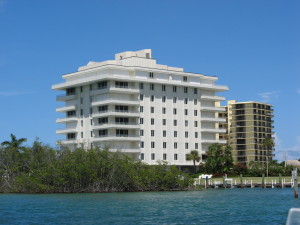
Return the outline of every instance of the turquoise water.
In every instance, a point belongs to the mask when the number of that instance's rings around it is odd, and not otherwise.
[[[294,207],[300,207],[300,199],[294,199],[293,194],[293,189],[227,189],[181,192],[160,192],[126,193],[84,194],[4,194],[0,195],[0,224],[219,224],[229,224],[233,225],[246,224],[285,224],[289,208]]]

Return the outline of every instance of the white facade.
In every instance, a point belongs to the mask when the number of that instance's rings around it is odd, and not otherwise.
[[[218,133],[224,133],[225,129],[219,129],[218,122],[226,122],[218,117],[218,112],[225,110],[217,105],[225,98],[216,96],[217,92],[228,90],[227,86],[216,86],[214,83],[218,78],[199,74],[183,72],[183,69],[156,64],[156,60],[152,58],[151,48],[135,52],[126,52],[115,54],[115,60],[100,62],[90,62],[85,66],[79,68],[78,72],[64,75],[65,83],[53,85],[52,89],[64,91],[66,94],[57,97],[57,101],[65,102],[62,107],[57,108],[57,112],[65,113],[65,117],[60,118],[55,122],[66,124],[63,129],[57,130],[57,134],[63,134],[67,138],[60,143],[73,147],[82,145],[88,147],[92,144],[101,148],[108,147],[112,151],[118,151],[135,154],[148,164],[156,164],[158,160],[164,160],[175,165],[192,165],[193,161],[186,161],[186,154],[195,149],[203,156],[209,145],[213,143],[227,143],[222,140],[218,140]]]

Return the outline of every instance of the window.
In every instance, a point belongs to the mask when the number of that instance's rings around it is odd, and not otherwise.
[[[167,143],[165,142],[163,142],[163,148],[165,149],[167,145]]]
[[[128,106],[118,105],[115,106],[115,111],[118,112],[128,112],[128,108],[129,110]]]
[[[151,136],[154,136],[154,130],[151,130]]]
[[[174,142],[174,149],[177,149],[177,142]]]
[[[93,100],[93,96],[90,96],[90,102],[94,101]]]
[[[90,134],[91,137],[93,137],[93,131],[91,131]]]
[[[100,137],[103,136],[107,136],[108,132],[108,130],[99,130],[98,133]],[[92,136],[92,131],[91,133],[91,138]]]
[[[98,109],[99,112],[104,112],[108,111],[108,105],[102,105],[104,106],[99,106]]]
[[[162,114],[166,114],[166,108],[164,106],[162,109]]]
[[[93,108],[91,106],[90,108],[90,114],[94,113],[93,112]]]
[[[140,136],[144,136],[144,130],[141,129],[140,132]]]
[[[154,113],[154,107],[151,107],[151,113]]]
[[[177,102],[177,98],[175,97],[173,97],[173,103],[176,103]]]
[[[183,110],[185,111],[185,115],[188,115],[188,109]]]
[[[83,132],[81,132],[81,138],[83,138]]]
[[[142,89],[140,90],[144,89],[144,84],[143,83],[139,83],[139,89]]]
[[[185,127],[189,126],[188,125],[188,120],[185,120]]]
[[[194,94],[197,94],[197,88],[194,88]]]
[[[154,102],[154,95],[151,95],[151,102]]]
[[[140,118],[140,124],[144,124],[144,122],[143,118]]]
[[[195,143],[195,149],[198,149],[198,143]]]
[[[144,142],[140,142],[140,147],[143,148],[144,148]],[[142,154],[143,154],[143,153],[142,152]]]
[[[188,88],[186,87],[184,87],[184,93],[188,93]]]
[[[108,117],[103,117],[105,118],[99,118],[98,120],[98,124],[107,124],[108,122]]]
[[[67,113],[67,117],[71,117],[76,116],[76,111],[74,110],[72,111],[67,111],[66,115]]]
[[[173,92],[177,92],[177,87],[175,86],[173,86]]]
[[[165,125],[166,125],[166,119],[162,119],[162,124]]]
[[[198,138],[198,132],[195,132],[195,138]]]
[[[143,101],[143,94],[140,94],[140,100]]]
[[[124,117],[126,118],[122,117],[115,117],[115,123],[120,124],[128,124],[129,122],[129,118]]]
[[[67,96],[72,95],[76,94],[75,93],[75,88],[67,88],[66,90],[66,94]]]
[[[83,98],[81,96],[80,100],[80,104],[83,104]]]
[[[151,125],[154,125],[154,118],[151,118]]]
[[[115,81],[115,87],[120,88],[128,88],[128,82]]]
[[[94,120],[90,119],[90,124],[93,125],[93,121]]]
[[[194,121],[194,126],[197,127],[198,127],[198,121]]]
[[[83,127],[83,120],[81,120],[81,127]]]
[[[197,110],[194,110],[194,116],[197,116]]]
[[[101,81],[103,82],[98,82],[97,85],[98,89],[103,89],[107,88],[107,81]]]
[[[173,123],[174,126],[177,126],[177,120],[174,120]]]
[[[83,87],[81,85],[80,90],[80,92],[83,92]]]
[[[194,99],[194,105],[197,105],[197,99]]]
[[[188,149],[188,143],[185,143],[185,149]]]
[[[162,96],[162,102],[166,102],[166,96]]]
[[[153,152],[151,155],[151,160],[155,160],[155,154]]]
[[[174,154],[174,160],[178,160],[178,154]]]
[[[185,134],[185,138],[188,138],[188,132],[186,130]]]
[[[163,156],[163,160],[167,160],[167,154],[164,153]]]
[[[154,76],[153,72],[150,72],[149,74],[149,78],[154,78]]]
[[[174,137],[177,137],[177,131],[174,131]]]
[[[128,130],[117,129],[116,132],[116,136],[127,137],[128,137]]]
[[[140,106],[140,112],[141,112],[145,111],[143,110],[143,106]]]
[[[177,109],[175,108],[173,108],[173,114],[176,115],[177,113]]]
[[[187,82],[187,76],[183,76],[183,82]]]
[[[80,115],[83,116],[83,109],[80,110]]]
[[[188,98],[185,98],[184,103],[184,104],[188,104]]]
[[[151,148],[155,148],[155,142],[151,142]]]
[[[144,153],[141,153],[140,158],[142,160],[144,160]],[[141,148],[142,148],[142,147],[141,146]]]
[[[154,84],[150,84],[150,90],[154,90]]]
[[[162,85],[162,91],[166,91],[166,85]]]
[[[163,137],[166,137],[166,132],[167,134],[166,130],[163,130]]]

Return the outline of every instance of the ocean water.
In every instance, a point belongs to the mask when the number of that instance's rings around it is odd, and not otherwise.
[[[300,207],[300,199],[295,199],[293,195],[293,189],[265,189],[256,188],[252,189],[214,189],[199,191],[173,192],[151,192],[129,193],[110,193],[88,194],[0,194],[0,224],[95,224],[214,224],[218,225],[223,224],[237,225],[244,224],[285,224],[288,212],[291,207]]]

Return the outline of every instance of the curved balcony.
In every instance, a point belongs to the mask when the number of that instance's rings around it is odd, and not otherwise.
[[[70,106],[66,106],[60,107],[56,109],[56,112],[64,112],[74,110],[76,109],[76,106],[74,105]]]
[[[56,123],[64,123],[77,121],[79,119],[75,116],[71,117],[61,118],[56,119]]]
[[[77,129],[75,128],[63,128],[65,129],[60,129],[56,131],[56,134],[60,134],[73,133],[77,133]]]
[[[96,125],[93,126],[93,130],[102,129],[114,128],[119,129],[139,129],[140,127],[141,126],[137,123],[126,123],[110,122],[112,123],[107,123]]]
[[[203,100],[218,101],[224,101],[225,99],[225,97],[217,96],[202,95],[201,98]]]
[[[91,102],[92,106],[96,106],[112,104],[125,105],[130,105],[128,106],[132,105],[136,106],[140,104],[138,99],[134,100],[130,100],[116,99],[106,99],[108,100],[101,101]]]
[[[95,137],[94,136],[93,141],[140,141],[140,137],[136,135],[134,136],[129,135],[125,136],[126,135],[122,136],[112,135],[104,135],[106,136]]]
[[[201,120],[201,122],[211,122],[222,123],[226,123],[226,119],[224,118],[216,118],[202,117]]]
[[[220,129],[214,128],[216,129],[210,128],[202,128],[201,131],[203,133],[226,133],[226,129]]]
[[[202,144],[212,144],[217,143],[221,144],[225,144],[228,142],[225,140],[219,140],[207,139],[205,140],[206,139],[202,140]]]
[[[115,116],[130,117],[139,117],[140,115],[141,114],[137,111],[126,111],[118,110],[120,111],[116,110],[107,110],[109,111],[104,111],[96,113],[94,113],[93,112],[92,117],[96,118],[103,117],[111,117]]]
[[[225,108],[217,107],[206,107],[204,106],[199,109],[202,111],[206,111],[219,112],[223,112],[227,110]]]

